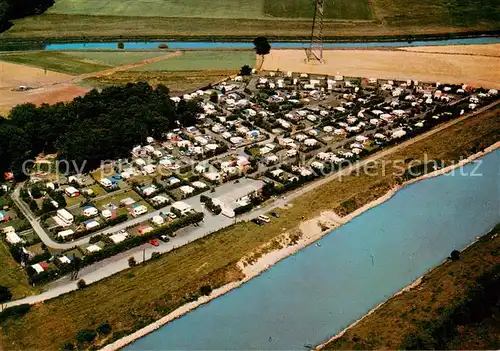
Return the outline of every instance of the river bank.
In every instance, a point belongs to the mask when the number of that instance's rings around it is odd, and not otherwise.
[[[104,347],[104,350],[117,350],[150,333],[171,321],[200,306],[216,298],[225,294],[266,271],[275,264],[283,259],[296,253],[307,246],[312,244],[330,232],[330,230],[336,228],[378,205],[392,198],[398,191],[404,187],[421,180],[439,176],[448,173],[500,148],[500,142],[497,142],[481,152],[461,161],[454,165],[423,176],[410,181],[401,186],[395,188],[383,196],[352,213],[342,218],[340,218],[331,212],[323,212],[321,215],[302,223],[300,226],[301,231],[307,230],[307,233],[302,233],[302,237],[293,245],[265,254],[254,263],[245,265],[244,260],[240,261],[239,265],[245,275],[242,280],[225,285],[215,290],[209,295],[181,307],[157,321],[135,332]]]

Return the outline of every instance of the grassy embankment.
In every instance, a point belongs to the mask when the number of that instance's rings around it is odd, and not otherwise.
[[[260,228],[251,223],[239,223],[176,250],[144,266],[136,267],[94,284],[83,290],[68,294],[36,306],[28,315],[18,320],[5,322],[0,337],[0,345],[14,349],[59,349],[65,342],[72,341],[80,329],[94,329],[107,320],[111,325],[114,332],[106,341],[118,338],[139,328],[168,313],[199,294],[200,286],[207,285],[217,287],[242,277],[237,267],[237,262],[257,251],[259,247],[274,240],[287,231],[296,231],[302,216],[312,218],[324,210],[345,209],[345,205],[359,207],[382,195],[400,181],[400,176],[392,173],[392,169],[387,165],[385,174],[370,168],[370,172],[379,176],[370,176],[363,173],[344,177],[342,181],[334,180],[296,199],[285,209],[278,209],[281,217]],[[425,153],[430,158],[444,160],[449,163],[469,153],[474,146],[491,144],[500,139],[500,108],[496,108],[471,119],[463,121],[438,133],[385,157],[378,167],[389,164],[391,160],[422,159]]]
[[[498,349],[500,345],[500,323],[498,316],[490,316],[486,308],[491,309],[499,301],[493,301],[486,307],[487,301],[472,302],[482,304],[485,308],[483,321],[467,324],[466,319],[478,314],[478,311],[468,311],[460,326],[455,326],[456,322],[451,322],[454,308],[470,301],[474,292],[485,287],[478,287],[477,277],[497,270],[500,263],[500,224],[493,231],[462,252],[459,260],[446,262],[424,276],[420,285],[392,298],[386,303],[346,332],[343,336],[327,344],[324,348],[333,350],[384,349],[404,349],[418,340],[419,348],[435,347],[449,349]],[[435,330],[446,324],[450,325],[445,332]]]
[[[35,292],[30,286],[26,275],[21,267],[12,257],[7,245],[0,239],[0,285],[8,287],[12,293],[14,299],[19,299],[31,295]]]
[[[167,2],[157,0],[146,5],[141,1],[110,1],[106,2],[58,0],[53,8],[46,14],[15,21],[15,25],[7,32],[0,36],[0,41],[18,40],[54,40],[67,38],[85,40],[91,38],[167,38],[178,39],[183,37],[198,38],[252,38],[262,35],[272,38],[309,38],[313,7],[308,0],[289,1],[285,6],[280,2],[265,0],[240,0],[229,4],[223,0],[207,1],[189,0],[181,3]],[[500,29],[500,6],[496,0],[467,1],[461,0],[439,0],[423,3],[417,0],[344,0],[327,3],[324,37],[369,37],[467,32],[476,31],[492,31]]]

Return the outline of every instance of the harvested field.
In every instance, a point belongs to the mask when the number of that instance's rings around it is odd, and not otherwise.
[[[14,88],[22,85],[35,87],[41,85],[57,83],[71,79],[71,75],[51,71],[38,68],[0,61],[0,89],[7,88]],[[2,98],[4,97],[4,93],[2,91]]]
[[[263,69],[268,70],[278,70],[335,75],[340,74],[345,76],[358,77],[372,77],[384,79],[397,79],[401,80],[412,79],[431,82],[452,83],[463,83],[478,87],[500,88],[500,58],[494,57],[463,55],[423,53],[418,53],[400,50],[324,50],[324,56],[327,64],[311,64],[304,62],[305,54],[303,50],[274,50],[265,58]]]
[[[418,47],[414,47],[402,48],[402,50],[416,52],[436,53],[451,54],[475,55],[478,56],[489,56],[500,57],[500,44],[490,44],[486,45],[474,45],[452,46],[436,46]]]

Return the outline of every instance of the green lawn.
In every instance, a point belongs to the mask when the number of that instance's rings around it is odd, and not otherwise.
[[[135,69],[134,71],[146,72],[149,71],[189,71],[210,70],[233,69],[238,69],[247,64],[253,67],[255,63],[255,53],[252,51],[235,51],[214,50],[210,51],[186,51],[180,56],[168,59],[148,65],[142,66]]]
[[[134,63],[168,54],[166,52],[156,51],[141,51],[137,52],[131,51],[74,51],[66,52],[63,53],[70,56],[75,59],[84,61],[88,60],[100,64],[110,66],[120,66]]]
[[[80,74],[96,72],[109,68],[109,66],[85,60],[61,53],[55,52],[26,52],[24,53],[18,53],[0,54],[0,60],[10,62],[47,69],[53,71],[70,74]]]

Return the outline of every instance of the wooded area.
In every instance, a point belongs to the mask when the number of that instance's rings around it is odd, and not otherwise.
[[[7,30],[11,25],[10,20],[21,18],[32,15],[40,14],[44,12],[54,4],[54,0],[0,0],[0,32]]]
[[[104,88],[101,93],[94,89],[82,97],[75,98],[72,102],[49,105],[45,104],[39,107],[32,104],[25,104],[14,107],[11,111],[8,119],[0,118],[0,172],[13,172],[16,177],[22,176],[23,164],[27,159],[31,159],[42,152],[50,153],[58,152],[59,158],[73,162],[84,170],[95,169],[102,160],[112,160],[126,157],[130,154],[132,147],[145,141],[148,136],[159,138],[166,132],[180,126],[188,126],[196,123],[196,113],[200,111],[197,102],[183,100],[176,105],[170,98],[168,88],[161,85],[155,88],[145,83],[137,83],[119,87]]]

